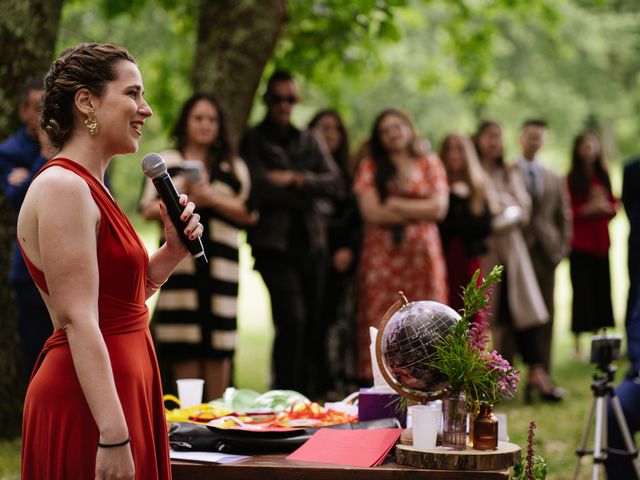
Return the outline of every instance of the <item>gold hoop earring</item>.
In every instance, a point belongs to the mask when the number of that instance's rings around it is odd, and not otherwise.
[[[83,124],[88,128],[91,136],[95,136],[99,134],[100,130],[100,126],[99,125],[95,114],[95,110],[91,109],[87,114],[87,117]]]

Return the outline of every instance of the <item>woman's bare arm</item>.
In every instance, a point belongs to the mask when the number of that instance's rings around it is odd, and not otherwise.
[[[426,198],[410,198],[394,196],[390,197],[387,201],[387,206],[394,212],[410,221],[432,221],[436,222],[442,220],[446,215],[448,208],[448,192],[437,192]]]
[[[388,202],[382,203],[377,191],[368,190],[356,196],[360,212],[364,220],[370,223],[384,226],[401,225],[407,223],[407,218],[400,214],[388,205]]]
[[[44,272],[49,292],[49,297],[56,323],[65,330],[79,382],[100,434],[100,441],[104,443],[116,443],[128,438],[128,430],[121,404],[116,389],[108,352],[98,322],[98,294],[99,278],[97,258],[97,230],[100,219],[100,213],[92,198],[87,184],[75,174],[59,169],[50,169],[36,179],[33,199],[37,218],[37,246],[41,268]],[[130,449],[119,449],[124,456]],[[27,242],[36,240],[27,237]]]

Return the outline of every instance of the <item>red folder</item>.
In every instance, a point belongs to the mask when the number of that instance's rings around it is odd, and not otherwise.
[[[353,430],[320,429],[306,442],[289,456],[287,460],[305,461],[323,463],[367,467],[380,465],[384,460],[391,449],[396,443],[402,431],[399,427],[389,429]]]

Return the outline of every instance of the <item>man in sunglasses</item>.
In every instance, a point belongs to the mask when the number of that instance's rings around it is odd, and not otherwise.
[[[241,152],[251,172],[252,188],[252,199],[260,214],[258,222],[247,231],[255,262],[254,268],[261,273],[270,295],[275,334],[273,349],[273,389],[292,389],[311,396],[322,396],[326,390],[325,340],[327,326],[322,323],[320,299],[323,293],[326,247],[326,199],[340,196],[343,190],[338,169],[324,144],[309,131],[296,129],[291,122],[291,116],[299,97],[297,85],[291,74],[285,71],[277,71],[269,78],[263,99],[267,107],[266,117],[260,124],[248,130],[241,144]]]

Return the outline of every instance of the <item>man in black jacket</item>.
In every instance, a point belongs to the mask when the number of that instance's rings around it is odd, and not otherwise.
[[[326,234],[326,199],[342,195],[342,188],[339,171],[324,144],[309,131],[296,129],[291,123],[291,114],[299,98],[297,86],[290,72],[276,71],[269,79],[264,99],[268,109],[265,119],[246,133],[241,146],[241,152],[250,169],[252,182],[252,198],[260,214],[259,221],[247,231],[255,262],[255,269],[260,272],[270,293],[275,333],[273,349],[274,388],[296,390],[312,396],[324,394],[326,326],[322,320],[320,304],[325,268]]]

